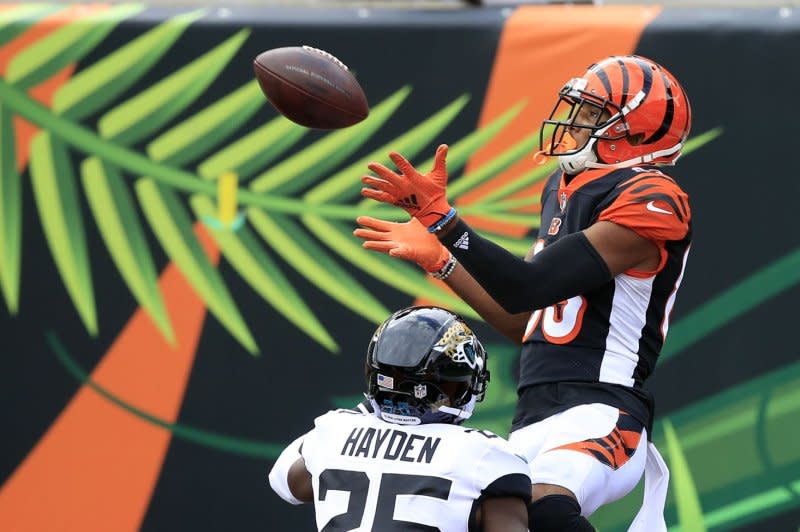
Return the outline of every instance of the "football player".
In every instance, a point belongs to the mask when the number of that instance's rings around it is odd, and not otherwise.
[[[357,530],[382,532],[418,530],[523,532],[527,530],[527,504],[530,500],[530,479],[526,461],[512,452],[507,441],[490,432],[461,427],[485,393],[489,377],[484,348],[467,324],[454,313],[435,307],[410,307],[394,313],[376,331],[368,347],[366,364],[367,400],[355,409],[334,410],[315,419],[314,428],[284,449],[268,476],[274,491],[289,503],[314,502],[317,529],[327,531]]]
[[[602,505],[626,495],[646,473],[645,501],[630,530],[665,531],[663,508],[669,471],[649,439],[653,420],[653,396],[642,386],[653,370],[667,334],[670,314],[682,279],[691,240],[691,213],[686,192],[660,167],[674,164],[690,131],[691,109],[687,95],[674,76],[655,62],[639,56],[613,56],[600,61],[562,87],[552,114],[541,125],[537,158],[557,156],[560,169],[549,178],[541,195],[541,225],[538,238],[523,261],[471,230],[446,200],[446,144],[438,148],[433,171],[422,175],[399,153],[389,154],[398,171],[373,162],[368,167],[375,175],[364,176],[364,196],[403,207],[414,218],[408,223],[393,223],[361,216],[355,234],[365,240],[364,247],[415,262],[445,282],[499,331],[522,345],[517,405],[509,441],[529,461],[533,483],[528,526],[537,532],[594,530],[586,518]]]

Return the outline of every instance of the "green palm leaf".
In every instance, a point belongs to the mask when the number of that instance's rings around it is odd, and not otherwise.
[[[524,101],[517,104],[497,118],[489,124],[469,134],[451,146],[448,152],[447,162],[448,170],[455,172],[464,167],[472,155],[491,141],[504,129],[506,125],[514,119],[525,107]],[[434,163],[434,157],[431,157],[419,166],[423,168],[431,168]]]
[[[476,213],[478,214],[487,212],[508,211],[513,211],[527,207],[530,207],[539,204],[541,196],[540,194],[533,194],[533,195],[492,202],[491,204],[470,204],[458,209],[463,213]]]
[[[305,201],[316,204],[345,199],[357,194],[360,189],[360,177],[364,172],[368,163],[374,161],[389,164],[388,152],[392,149],[412,158],[448,126],[470,99],[467,95],[463,95],[429,118],[399,137],[394,139],[366,156],[318,184],[304,196]]]
[[[695,136],[688,140],[685,144],[682,150],[682,155],[687,155],[707,144],[715,139],[723,133],[723,128],[717,127]]]
[[[19,4],[13,8],[0,13],[0,44],[4,44],[10,41],[25,31],[33,24],[37,22],[42,18],[63,8],[62,6],[47,4]]]
[[[516,225],[521,225],[527,227],[539,227],[540,223],[540,215],[536,214],[517,213],[507,212],[498,212],[490,210],[481,211],[473,209],[461,214],[470,214],[479,216],[485,220]]]
[[[330,133],[306,149],[285,160],[253,180],[250,187],[253,191],[261,193],[271,191],[283,194],[294,192],[312,182],[339,163],[356,150],[373,135],[375,131],[389,119],[410,92],[410,87],[403,87],[371,110],[368,118],[355,126]]]
[[[678,518],[682,532],[705,532],[704,517],[696,487],[689,467],[679,440],[669,419],[665,419],[662,425],[669,455],[671,478],[678,514]]]
[[[242,227],[237,232],[212,230],[211,233],[228,261],[259,295],[285,317],[321,345],[330,351],[337,352],[339,347],[309,308],[272,259],[262,247],[247,227]],[[189,202],[198,218],[215,216],[215,208],[213,203],[208,197],[194,194]]]
[[[6,81],[22,88],[29,88],[49,78],[71,63],[77,61],[95,48],[116,25],[126,18],[143,10],[146,6],[142,4],[121,4],[98,13],[82,18],[79,23],[68,24],[32,44],[15,56],[9,65],[6,74]]]
[[[399,266],[405,266],[396,259],[390,259],[387,265],[386,256],[365,250],[361,245],[359,239],[353,236],[351,227],[331,223],[317,216],[308,215],[301,218],[305,225],[321,241],[352,264],[392,287],[411,296],[425,295],[425,297],[472,318],[478,318],[477,314],[459,298],[435,285],[428,282],[425,275],[408,267],[401,274]]]
[[[545,179],[558,169],[558,161],[552,160],[540,166],[536,167],[530,171],[488,193],[475,203],[486,205],[493,203],[496,199],[505,197],[515,193],[526,187],[539,182]]]
[[[175,166],[180,166],[201,156],[218,144],[235,131],[255,113],[266,102],[256,81],[252,81],[225,97],[170,129],[147,145],[147,152],[151,159]]]
[[[144,232],[125,181],[118,170],[95,157],[90,157],[81,166],[84,189],[96,223],[109,252],[122,277],[137,301],[147,312],[169,343],[174,345],[175,337],[158,285],[158,276],[146,240]]]
[[[342,268],[331,259],[321,248],[290,220],[281,216],[270,216],[255,208],[250,208],[247,212],[248,218],[261,237],[294,268],[321,290],[354,312],[376,323],[383,321],[390,312],[373,296],[360,285]]]
[[[10,314],[15,315],[18,309],[20,276],[22,225],[22,204],[21,181],[17,168],[15,137],[12,114],[5,105],[0,105],[0,286]]]
[[[205,179],[215,179],[224,172],[233,171],[242,179],[248,178],[288,150],[306,134],[311,130],[295,124],[282,116],[278,116],[267,123],[229,145],[204,161],[198,167],[198,173]]]
[[[149,178],[140,178],[135,185],[140,205],[153,231],[167,254],[174,262],[207,305],[209,309],[226,329],[230,332],[249,353],[257,355],[258,349],[252,336],[229,293],[220,275],[208,259],[200,243],[193,232],[191,219],[183,206],[174,193]]]
[[[76,75],[60,88],[55,94],[52,107],[55,112],[71,119],[78,120],[94,112],[113,100],[148,72],[151,68],[166,52],[192,22],[204,15],[206,9],[198,9],[169,19],[109,54]]]
[[[97,334],[97,320],[88,253],[79,201],[71,161],[63,143],[43,130],[34,138],[31,148],[31,176],[34,195],[46,238],[61,277],[67,289],[69,295],[89,333],[93,336]]]
[[[48,130],[52,135],[61,139],[81,151],[97,155],[112,164],[134,175],[148,175],[162,184],[184,192],[199,193],[215,196],[215,185],[183,170],[157,163],[133,150],[118,145],[95,134],[86,128],[51,113],[49,109],[32,99],[24,92],[0,81],[0,101],[7,103],[19,115]],[[351,205],[310,205],[297,198],[259,194],[248,190],[239,190],[239,199],[242,204],[294,215],[309,213],[340,219],[355,219],[363,210]],[[380,211],[371,211],[377,216],[386,216],[386,219],[402,219],[406,213],[388,206]]]
[[[512,120],[524,109],[525,102],[520,102],[489,124],[469,134],[449,147],[447,161],[448,172],[453,175],[466,165],[470,156],[489,142]],[[434,165],[434,157],[432,157],[416,166],[425,172]],[[365,197],[359,205],[371,209],[378,207],[378,203]]]
[[[249,34],[249,30],[241,30],[232,37],[205,54],[134,97],[118,105],[102,116],[98,123],[101,136],[120,144],[129,145],[149,135],[178,114],[200,96],[232,58]]]
[[[513,254],[519,257],[523,257],[526,256],[530,248],[533,244],[533,242],[526,239],[512,238],[506,236],[489,233],[485,233],[481,232],[482,235]]]
[[[519,161],[525,154],[531,151],[531,148],[529,139],[523,139],[472,173],[464,175],[448,186],[448,197],[454,202],[458,197],[484,183],[490,179],[500,174],[508,168]]]

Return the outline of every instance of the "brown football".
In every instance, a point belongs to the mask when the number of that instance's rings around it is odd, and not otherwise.
[[[333,129],[348,127],[365,119],[370,112],[366,97],[360,85],[345,64],[329,53],[309,46],[294,46],[272,49],[259,54],[254,61],[254,71],[261,88],[270,103],[285,117],[308,128]]]

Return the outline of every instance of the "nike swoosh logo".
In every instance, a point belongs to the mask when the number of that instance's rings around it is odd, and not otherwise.
[[[649,210],[653,212],[656,212],[670,215],[673,214],[671,211],[665,210],[655,206],[653,201],[649,201],[646,205],[647,210]]]

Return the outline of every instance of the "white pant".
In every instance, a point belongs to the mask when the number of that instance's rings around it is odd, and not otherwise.
[[[646,429],[642,429],[640,434],[616,430],[620,414],[619,409],[598,403],[577,406],[511,433],[508,440],[516,452],[528,459],[533,484],[551,484],[563,487],[574,493],[580,505],[582,516],[589,516],[600,506],[614,501],[626,495],[637,485],[643,474],[647,460],[648,446]],[[629,456],[624,451],[626,447],[636,450]]]

